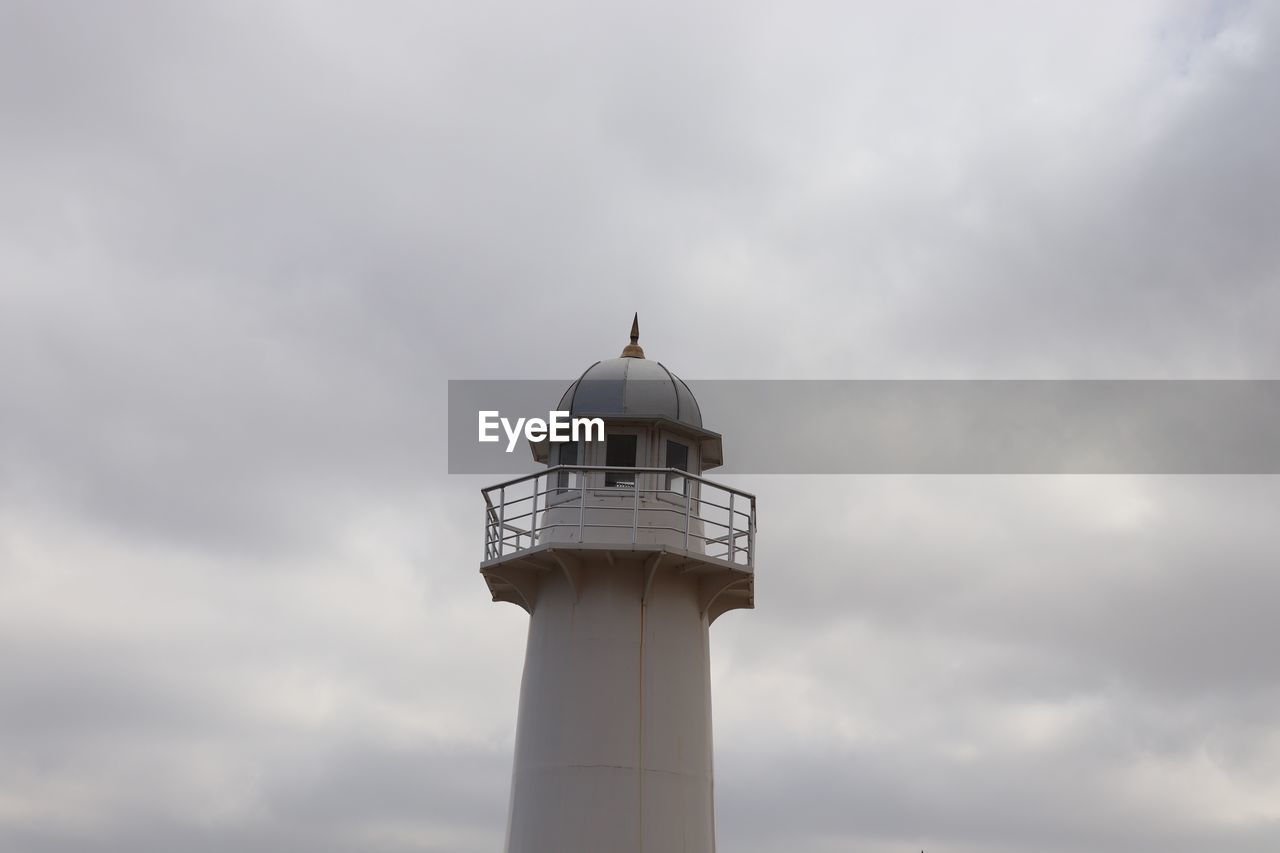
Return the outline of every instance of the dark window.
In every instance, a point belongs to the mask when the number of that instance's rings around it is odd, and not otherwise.
[[[609,434],[606,438],[606,467],[635,467],[636,461],[637,436],[632,434]],[[634,488],[635,484],[635,476],[633,472],[606,472],[605,487]]]
[[[673,441],[666,441],[666,451],[667,467],[688,471],[688,453],[689,449],[686,445]]]
[[[666,445],[666,467],[688,472],[688,462],[689,450],[688,446],[678,442],[667,440]],[[668,489],[683,494],[686,489],[687,479],[675,474],[668,474]]]
[[[577,465],[579,446],[577,442],[566,442],[558,444],[558,465]],[[577,486],[577,472],[560,471],[558,475],[558,487],[562,489]]]

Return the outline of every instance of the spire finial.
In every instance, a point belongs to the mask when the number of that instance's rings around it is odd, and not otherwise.
[[[644,352],[638,343],[639,337],[638,312],[634,315],[630,335],[630,344],[626,346],[622,352],[621,357],[645,358]]]

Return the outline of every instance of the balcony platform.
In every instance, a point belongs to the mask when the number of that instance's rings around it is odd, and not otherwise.
[[[712,621],[728,609],[754,608],[755,497],[676,469],[618,469],[583,466],[559,466],[482,490],[486,501],[485,556],[479,567],[494,600],[514,603],[532,613],[542,581],[550,576],[563,576],[576,599],[594,571],[641,571],[643,603],[658,572],[670,572],[697,580],[700,610]],[[603,488],[605,473],[634,474],[636,482],[627,489]],[[658,487],[670,482],[678,477],[681,493]],[[568,477],[576,482],[566,488]]]

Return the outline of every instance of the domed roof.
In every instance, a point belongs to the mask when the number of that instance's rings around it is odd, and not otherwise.
[[[702,428],[702,416],[696,400],[685,383],[659,362],[633,357],[620,357],[597,362],[567,389],[558,406],[559,410],[571,412],[571,416],[602,416],[666,419]]]
[[[568,411],[571,417],[601,417],[608,420],[651,422],[653,427],[673,430],[696,442],[699,448],[699,471],[704,472],[723,464],[722,436],[703,427],[699,405],[687,385],[660,363],[646,359],[638,340],[638,315],[633,321],[630,344],[624,348],[620,357],[596,362],[571,384],[560,400],[558,411]],[[535,461],[550,465],[550,439],[545,439],[530,444]]]
[[[702,417],[697,401],[685,383],[659,362],[647,360],[638,342],[638,315],[633,321],[631,341],[620,357],[596,362],[590,367],[567,389],[557,409],[570,412],[571,416],[589,416],[666,419],[702,429]]]

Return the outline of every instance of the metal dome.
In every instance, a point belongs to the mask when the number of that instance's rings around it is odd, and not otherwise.
[[[568,387],[560,401],[557,411],[568,411],[571,417],[601,418],[618,422],[642,422],[651,426],[672,429],[685,434],[699,444],[702,472],[723,465],[722,439],[719,433],[704,428],[700,408],[687,384],[659,362],[647,360],[639,342],[638,316],[633,320],[630,344],[624,348],[620,357],[596,362]],[[535,461],[549,465],[550,441],[530,442]]]
[[[648,360],[641,355],[615,358],[597,362],[590,367],[565,391],[558,408],[575,416],[593,416],[669,420],[702,429],[702,417],[697,401],[685,383],[659,362]]]

